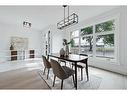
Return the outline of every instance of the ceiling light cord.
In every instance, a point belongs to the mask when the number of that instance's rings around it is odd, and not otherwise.
[[[65,9],[67,6],[68,5],[63,5],[64,9],[64,26],[65,24]]]

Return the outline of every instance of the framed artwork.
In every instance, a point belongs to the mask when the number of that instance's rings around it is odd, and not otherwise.
[[[14,49],[17,50],[27,50],[28,48],[28,38],[16,37],[11,37],[11,45],[13,45]]]

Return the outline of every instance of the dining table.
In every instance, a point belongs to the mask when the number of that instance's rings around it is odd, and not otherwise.
[[[48,54],[48,59],[51,57],[64,60],[74,64],[75,66],[75,70],[74,68],[75,72],[75,88],[76,90],[78,85],[77,80],[77,63],[80,62],[86,64],[86,68],[87,82],[89,80],[88,67],[88,56],[86,56],[75,54],[70,54],[67,56],[60,56],[60,54],[58,53],[51,53],[53,54]]]

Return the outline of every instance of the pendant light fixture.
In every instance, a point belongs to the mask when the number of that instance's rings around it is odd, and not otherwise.
[[[72,25],[78,23],[78,15],[74,13],[73,12],[70,16],[69,13],[69,6],[67,5],[63,5],[64,11],[64,19],[61,21],[57,23],[57,28],[59,29],[63,29]],[[68,11],[68,16],[66,17],[65,18],[66,7]]]

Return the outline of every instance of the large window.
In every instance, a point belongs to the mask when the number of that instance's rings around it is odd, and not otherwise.
[[[89,26],[91,27],[87,27],[82,29],[81,30],[80,36],[81,34],[80,40],[81,44],[80,42],[80,52],[83,53],[92,54],[93,50],[93,26]]]
[[[73,31],[71,34],[72,43],[71,46],[71,51],[78,53],[80,52],[81,53],[90,54],[94,54],[94,56],[99,57],[110,58],[114,58],[115,54],[115,44],[114,46],[115,40],[115,19],[111,20],[109,20],[102,23],[94,24],[90,26],[85,27],[78,31],[77,29],[77,31]]]
[[[114,33],[115,27],[114,20],[110,20],[110,21],[105,22],[95,25],[96,40],[96,56],[105,57],[115,58],[114,57]]]
[[[96,41],[96,56],[105,57],[112,57],[113,59],[114,55],[114,34],[110,34],[106,35],[101,35],[97,36]]]
[[[79,52],[79,44],[80,46],[79,41],[79,31],[78,30],[76,31],[71,32],[71,53],[73,53],[78,54]]]

